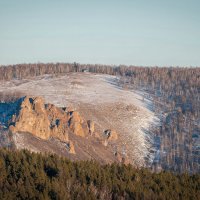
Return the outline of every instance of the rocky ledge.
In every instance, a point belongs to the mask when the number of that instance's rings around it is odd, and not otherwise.
[[[36,137],[44,140],[48,140],[51,138],[57,139],[66,144],[66,149],[72,154],[76,154],[76,149],[74,146],[74,141],[69,139],[70,134],[80,137],[85,138],[89,137],[93,137],[101,141],[102,146],[107,146],[110,141],[118,141],[118,135],[115,130],[107,129],[102,133],[97,133],[95,130],[95,123],[90,120],[86,120],[76,111],[71,108],[59,108],[52,104],[46,104],[43,98],[41,97],[25,96],[22,101],[18,112],[14,113],[11,118],[8,125],[9,126],[9,130],[12,134],[21,133],[29,133]]]

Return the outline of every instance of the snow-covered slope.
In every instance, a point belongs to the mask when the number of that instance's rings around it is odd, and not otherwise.
[[[98,126],[99,131],[102,131],[108,127],[117,130],[120,136],[120,143],[115,146],[116,149],[124,154],[128,154],[131,158],[131,162],[138,166],[145,165],[145,158],[151,159],[150,151],[151,145],[149,141],[151,138],[148,133],[149,127],[152,123],[156,123],[157,120],[154,114],[142,100],[142,97],[138,91],[128,91],[121,88],[118,84],[117,77],[108,75],[93,74],[87,73],[70,73],[66,75],[58,76],[47,75],[30,80],[22,80],[24,81],[17,80],[6,82],[0,84],[0,91],[19,91],[29,95],[41,96],[45,98],[46,102],[54,104],[61,107],[67,106],[71,106],[75,108],[87,119],[92,119]],[[151,102],[147,103],[151,105]]]

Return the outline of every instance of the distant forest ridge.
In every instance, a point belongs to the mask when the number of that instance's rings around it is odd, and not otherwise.
[[[130,76],[134,75],[135,76],[140,74],[141,73],[146,73],[149,75],[152,73],[157,72],[157,74],[163,73],[163,72],[168,74],[172,71],[176,71],[180,73],[186,73],[184,72],[195,74],[200,74],[200,68],[196,67],[147,67],[131,66],[121,65],[117,66],[113,65],[93,64],[89,64],[67,63],[37,63],[35,64],[18,64],[14,65],[0,66],[0,80],[4,80],[5,81],[15,79],[21,79],[38,76],[46,74],[53,74],[73,72],[82,72],[86,71],[96,73],[100,73],[112,75],[126,75]]]

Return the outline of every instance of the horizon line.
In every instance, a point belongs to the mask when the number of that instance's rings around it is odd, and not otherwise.
[[[165,68],[199,68],[200,66],[196,65],[197,66],[189,65],[191,66],[185,65],[186,66],[180,65],[139,65],[129,64],[131,65],[125,64],[110,64],[94,63],[84,63],[73,61],[75,62],[64,62],[60,61],[48,62],[43,62],[37,61],[39,62],[25,62],[21,63],[7,64],[0,64],[0,67],[16,66],[19,65],[29,65],[46,64],[76,64],[74,63],[81,65],[98,65],[103,66],[118,67],[122,66],[127,67],[147,67],[154,68],[152,67]]]

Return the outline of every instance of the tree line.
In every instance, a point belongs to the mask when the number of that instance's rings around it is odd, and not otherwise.
[[[0,199],[50,199],[54,200],[79,199],[108,199],[164,199],[194,199],[192,200],[199,199],[200,193],[200,175],[176,174],[169,172],[152,173],[146,169],[136,169],[129,165],[118,164],[114,163],[109,165],[101,165],[94,161],[85,161],[73,162],[65,158],[54,155],[45,155],[33,153],[26,150],[18,151],[11,151],[7,149],[0,149]]]

